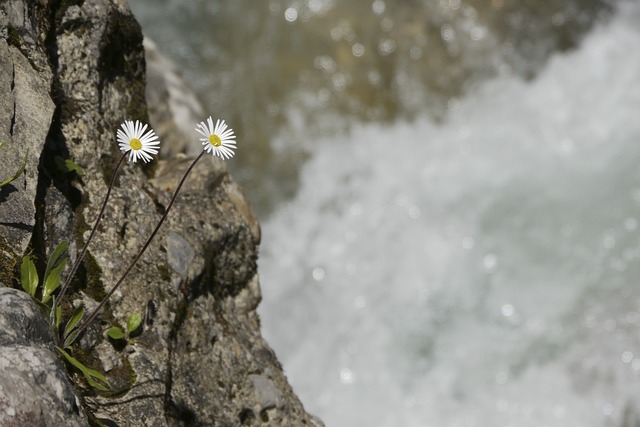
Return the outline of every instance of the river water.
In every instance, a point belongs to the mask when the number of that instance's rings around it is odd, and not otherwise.
[[[178,63],[212,114],[225,117],[237,131],[240,152],[231,164],[262,219],[263,237],[259,266],[263,296],[260,312],[264,331],[307,409],[332,427],[387,426],[514,426],[637,427],[640,423],[640,154],[640,4],[636,2],[605,3],[594,1],[487,1],[482,9],[461,1],[338,1],[191,2],[139,0],[131,3],[144,28]]]

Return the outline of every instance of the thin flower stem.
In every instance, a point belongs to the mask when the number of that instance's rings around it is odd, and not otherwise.
[[[165,220],[179,192],[187,177],[200,159],[206,152],[202,151],[189,167],[180,181],[162,217],[153,231],[145,243],[116,284],[111,289],[102,300],[99,304],[89,315],[77,329],[77,337],[79,337],[83,330],[86,329],[116,290],[127,276],[148,247]]]
[[[126,156],[126,152],[120,159],[114,171],[112,179],[108,189],[100,211],[88,238],[69,273],[56,299],[56,305],[61,304],[62,299],[72,280],[74,275],[78,268],[88,248],[90,242],[96,231],[105,209],[112,189],[124,160]]]

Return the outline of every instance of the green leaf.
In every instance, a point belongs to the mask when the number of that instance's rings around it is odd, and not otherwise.
[[[130,334],[139,328],[142,321],[142,316],[138,313],[133,313],[128,317],[127,324],[127,330],[128,334]]]
[[[64,162],[67,171],[71,172],[75,172],[79,175],[77,176],[82,176],[84,173],[84,169],[81,167],[77,165],[70,159],[66,159]]]
[[[104,375],[99,372],[89,368],[84,365],[79,361],[70,355],[61,348],[56,346],[56,350],[72,365],[80,371],[91,386],[99,390],[104,391],[111,389],[111,387],[108,381]]]
[[[69,335],[64,338],[63,344],[63,348],[67,348],[71,346],[74,343],[80,332],[78,329],[73,329],[69,334]]]
[[[56,165],[60,171],[65,172],[76,172],[80,176],[84,175],[84,170],[81,166],[76,165],[72,159],[64,159],[59,156],[55,156],[54,159]]]
[[[23,256],[22,260],[21,269],[21,281],[22,287],[31,297],[35,297],[36,292],[39,280],[37,272],[35,265],[30,256]]]
[[[14,175],[8,178],[0,183],[0,188],[10,183],[15,180],[24,172],[26,165],[28,157],[28,149],[23,159],[22,165]],[[4,141],[0,146],[4,145]]]
[[[118,327],[112,327],[107,331],[107,335],[111,338],[117,340],[123,339],[125,336],[124,332]]]
[[[66,325],[65,328],[63,336],[66,339],[69,335],[77,325],[82,318],[83,314],[84,314],[84,310],[82,306],[76,308],[72,314],[72,315]]]
[[[55,324],[57,329],[60,326],[62,318],[62,308],[60,304],[56,304],[55,300],[54,299],[53,307],[55,307]]]
[[[42,298],[42,303],[47,303],[49,300],[51,295],[57,288],[60,285],[61,281],[60,275],[66,264],[68,257],[68,242],[63,241],[56,247],[50,258],[45,272],[44,287]]]

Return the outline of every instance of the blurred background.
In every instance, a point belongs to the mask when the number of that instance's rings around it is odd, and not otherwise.
[[[263,298],[260,308],[263,330],[306,408],[332,427],[385,426],[599,426],[640,427],[640,229],[640,5],[637,1],[587,0],[372,0],[300,0],[226,1],[129,0],[146,34],[176,63],[210,115],[226,119],[237,133],[239,152],[229,164],[261,220],[263,235],[259,265]]]

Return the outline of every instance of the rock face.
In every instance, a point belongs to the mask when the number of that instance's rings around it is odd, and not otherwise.
[[[160,232],[121,287],[82,338],[74,353],[88,366],[106,374],[115,392],[99,394],[87,386],[77,374],[72,374],[80,407],[74,408],[64,387],[48,391],[58,396],[57,406],[74,415],[78,425],[85,425],[84,410],[91,424],[130,426],[226,426],[253,425],[290,426],[321,425],[319,421],[308,415],[288,384],[275,355],[262,338],[256,308],[261,298],[256,263],[260,232],[257,221],[222,161],[206,157],[194,168]],[[67,1],[5,0],[0,5],[0,84],[5,95],[0,101],[0,138],[8,143],[0,152],[0,178],[4,179],[29,149],[27,173],[0,194],[0,282],[5,286],[18,286],[19,258],[28,250],[44,261],[60,241],[69,240],[72,258],[84,242],[96,218],[120,154],[115,139],[116,128],[126,119],[148,121],[145,93],[145,61],[140,28],[123,0],[73,0]],[[158,222],[178,182],[193,159],[180,157],[146,164],[125,164],[116,182],[100,226],[63,306],[65,314],[81,302],[89,310],[114,285]],[[8,379],[19,358],[36,360],[42,369],[62,382],[52,348],[52,337],[44,334],[39,344],[31,344],[29,356],[0,356],[3,380]],[[121,345],[105,338],[105,330],[113,325],[125,326],[127,317],[136,311],[145,317],[134,345]],[[46,385],[24,378],[22,395],[38,396]],[[81,177],[60,165],[66,158],[85,169]],[[3,403],[8,392],[0,388],[0,408],[6,417],[10,408]],[[32,425],[64,425],[39,416]],[[0,311],[4,312],[6,302],[0,295]]]
[[[25,174],[12,183],[0,188],[0,266],[5,267],[0,282],[6,279],[11,280],[11,267],[17,255],[21,255],[26,249],[35,227],[35,210],[36,187],[38,180],[38,162],[53,116],[55,106],[50,96],[52,77],[43,43],[41,28],[45,23],[36,16],[30,17],[26,5],[20,2],[6,1],[0,5],[0,94],[0,142],[6,143],[0,150],[0,181],[6,179],[18,170],[23,158],[27,156]]]
[[[79,406],[64,368],[56,356],[52,345],[53,339],[50,328],[41,315],[36,305],[26,293],[8,288],[0,288],[0,373],[0,425],[10,427],[38,425],[53,426],[89,426],[85,412]]]

